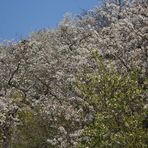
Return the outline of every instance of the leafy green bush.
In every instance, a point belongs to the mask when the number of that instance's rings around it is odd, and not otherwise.
[[[98,66],[98,70],[82,74],[78,79],[77,87],[91,106],[92,104],[96,111],[96,116],[93,122],[86,128],[81,136],[81,141],[79,147],[94,147],[92,148],[105,147],[147,147],[148,143],[147,139],[148,135],[147,129],[143,127],[143,123],[144,117],[147,113],[148,109],[145,107],[144,96],[145,90],[138,83],[139,74],[135,69],[130,72],[126,73],[122,73],[118,72],[114,66],[110,65],[109,69],[99,57],[95,55],[95,60]]]
[[[33,111],[29,109],[23,109],[17,113],[21,121],[21,123],[22,124],[18,125],[13,142],[12,147],[17,148],[42,148],[47,147],[52,148],[52,146],[48,143],[47,142],[47,138],[49,138],[51,133],[52,136],[53,132],[53,131],[49,124],[48,126],[47,120],[45,121],[39,112],[39,106],[37,109]]]

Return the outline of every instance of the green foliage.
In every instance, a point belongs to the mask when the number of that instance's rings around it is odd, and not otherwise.
[[[47,124],[47,119],[46,122],[45,122],[41,115],[38,111],[35,112],[35,110],[33,111],[29,109],[24,109],[18,113],[19,117],[21,121],[21,123],[17,128],[17,133],[15,133],[15,137],[16,135],[13,145],[12,143],[12,147],[17,148],[42,148],[46,147],[51,148],[53,147],[51,145],[47,143],[47,138],[49,138],[51,133],[51,135],[53,134],[52,130],[53,129],[49,127],[51,126]],[[38,110],[39,108],[36,109]]]
[[[148,111],[147,109],[144,109],[144,101],[143,97],[144,91],[138,83],[138,79],[139,75],[135,70],[130,71],[132,72],[122,74],[117,71],[114,66],[110,66],[113,68],[107,68],[103,62],[99,57],[95,55],[95,60],[98,65],[98,70],[94,72],[84,73],[79,79],[77,85],[78,88],[85,98],[89,103],[89,104],[93,105],[96,110],[96,116],[94,122],[88,127],[86,129],[82,135],[82,140],[79,147],[91,147],[95,148],[102,147],[146,147],[148,143],[147,140],[148,134],[147,129],[144,129],[142,125],[143,120]]]

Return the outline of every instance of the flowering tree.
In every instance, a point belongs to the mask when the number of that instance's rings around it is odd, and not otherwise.
[[[147,58],[147,0],[141,1],[143,2],[133,1],[127,5],[120,6],[114,2],[104,4],[100,7],[97,7],[79,16],[67,15],[55,30],[46,29],[33,33],[31,37],[26,40],[23,40],[17,43],[11,43],[0,45],[0,132],[0,146],[5,148],[13,146],[16,147],[35,147],[39,146],[52,147],[77,147],[77,139],[85,128],[94,121],[96,114],[95,106],[89,104],[81,94],[75,85],[76,79],[81,72],[97,71],[97,64],[92,58],[91,53],[97,50],[99,54],[104,60],[104,65],[110,66],[110,62],[115,65],[116,69],[119,73],[130,73],[135,66],[139,73],[138,83],[146,90],[147,67],[148,63]],[[145,104],[147,103],[147,99],[145,99]],[[143,95],[147,96],[143,91]],[[34,134],[30,131],[34,130]]]

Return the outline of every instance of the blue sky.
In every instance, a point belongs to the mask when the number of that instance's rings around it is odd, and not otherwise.
[[[27,36],[32,32],[40,29],[49,27],[52,28],[56,27],[66,12],[75,13],[75,14],[79,13],[84,9],[89,9],[99,4],[98,0],[0,0],[0,41],[7,40],[17,40]]]

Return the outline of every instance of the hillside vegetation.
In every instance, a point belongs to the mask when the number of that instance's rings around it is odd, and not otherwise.
[[[5,148],[101,148],[111,147],[140,148],[148,147],[148,58],[148,0],[117,1],[107,2],[102,5],[91,10],[85,11],[78,15],[65,15],[63,20],[56,29],[46,29],[33,33],[30,38],[14,43],[6,43],[0,45],[0,139],[0,147]]]

